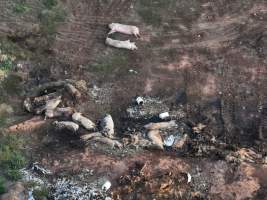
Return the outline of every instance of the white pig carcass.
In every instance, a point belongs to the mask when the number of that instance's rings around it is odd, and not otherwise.
[[[140,32],[138,27],[130,25],[126,25],[117,23],[112,23],[108,25],[111,30],[110,31],[108,34],[111,34],[117,32],[130,35],[135,35],[136,37],[140,37]]]
[[[137,48],[135,44],[135,42],[130,42],[130,40],[123,41],[111,39],[112,38],[106,38],[106,44],[117,48],[129,49],[130,50],[136,50]]]

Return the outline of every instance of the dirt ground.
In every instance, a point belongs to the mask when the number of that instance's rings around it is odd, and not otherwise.
[[[2,101],[8,102],[17,109],[15,123],[32,117],[20,107],[22,101],[32,86],[52,81],[68,79],[85,80],[90,92],[99,87],[94,97],[93,93],[83,94],[82,100],[72,105],[95,120],[110,112],[114,119],[116,131],[123,134],[131,123],[125,119],[126,110],[136,95],[160,97],[171,109],[178,105],[185,111],[188,124],[206,124],[206,133],[216,137],[216,139],[238,147],[249,147],[266,157],[267,121],[267,22],[267,2],[263,0],[92,0],[61,0],[55,13],[60,13],[62,9],[65,13],[62,19],[36,0],[14,1],[2,0],[0,4],[0,37],[2,46],[12,43],[16,46],[17,63],[22,63],[22,68],[17,68],[13,71],[21,76],[20,88],[23,92],[6,92]],[[263,177],[267,172],[266,166],[258,163],[248,163],[234,164],[218,158],[214,159],[210,156],[196,157],[192,155],[181,156],[172,152],[161,152],[150,150],[131,152],[115,150],[104,150],[93,147],[84,149],[68,142],[68,138],[61,137],[47,146],[39,142],[45,140],[45,135],[52,133],[46,128],[31,130],[30,136],[37,142],[33,146],[33,157],[56,174],[67,173],[77,175],[84,168],[93,169],[95,173],[92,179],[102,176],[108,177],[114,186],[111,191],[113,199],[266,199],[267,180]],[[141,33],[141,39],[117,34],[110,36],[114,38],[135,41],[139,50],[133,51],[114,49],[104,44],[110,22],[117,22],[139,26]],[[26,5],[28,10],[21,13],[14,12],[14,2]],[[192,174],[192,182],[187,185],[186,172]],[[51,12],[52,17],[43,22],[42,16]]]

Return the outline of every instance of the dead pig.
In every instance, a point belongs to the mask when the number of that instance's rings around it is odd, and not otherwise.
[[[102,130],[101,130],[105,136],[110,138],[114,138],[114,133],[115,135],[114,128],[114,123],[112,118],[110,114],[108,114],[101,120],[100,125]]]
[[[153,130],[162,129],[166,129],[171,128],[176,126],[176,124],[175,120],[170,120],[172,121],[166,122],[150,123],[144,126],[147,130]]]
[[[162,150],[164,149],[163,144],[162,138],[160,134],[159,130],[150,130],[147,135],[148,137],[156,147]]]
[[[72,119],[73,121],[81,124],[85,129],[90,130],[94,130],[96,126],[94,122],[93,122],[89,119],[81,115],[83,114],[77,112],[72,115]]]
[[[45,107],[45,117],[51,118],[55,116],[54,115],[53,116],[55,108],[60,104],[61,100],[61,96],[58,97],[47,101]]]
[[[126,25],[118,23],[112,23],[108,25],[111,30],[110,31],[108,34],[108,35],[113,33],[117,32],[130,35],[134,35],[136,37],[140,37],[140,32],[138,27],[130,25]]]
[[[54,124],[57,130],[61,131],[63,130],[67,130],[71,132],[72,133],[76,133],[78,131],[79,127],[79,125],[73,122],[67,121],[62,121],[60,122],[56,121],[52,124]]]
[[[135,50],[137,49],[137,45],[136,47],[135,42],[130,42],[130,40],[123,41],[111,39],[112,38],[106,38],[106,42],[105,40],[106,45],[112,46],[117,48],[121,48],[131,50]]]

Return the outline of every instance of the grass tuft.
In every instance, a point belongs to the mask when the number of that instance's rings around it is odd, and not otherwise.
[[[89,70],[98,74],[99,75],[107,76],[112,74],[115,73],[119,73],[125,71],[127,71],[128,67],[128,54],[125,52],[116,52],[116,54],[114,53],[110,55],[103,56],[96,62],[92,65],[90,66]]]
[[[9,135],[5,136],[0,137],[0,165],[1,173],[7,178],[15,181],[19,179],[20,179],[21,175],[19,170],[24,167],[25,167],[26,163],[26,158],[23,153],[22,148],[25,142],[23,139],[15,135]]]

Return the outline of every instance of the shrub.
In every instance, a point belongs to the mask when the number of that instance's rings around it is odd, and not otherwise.
[[[49,192],[48,188],[44,187],[39,188],[41,189],[35,189],[33,192],[33,197],[37,200],[41,200],[47,198],[49,196]]]
[[[43,0],[43,4],[45,5],[47,9],[51,9],[55,6],[57,5],[57,0]]]
[[[30,8],[23,3],[15,3],[14,8],[14,12],[17,13],[22,13],[26,12],[30,10]]]
[[[3,136],[0,140],[0,165],[1,171],[8,179],[12,180],[16,180],[20,179],[20,174],[19,169],[23,168],[26,164],[26,159],[21,149],[24,143],[24,140],[15,135],[10,135],[6,136]]]
[[[5,181],[4,177],[0,176],[0,194],[3,194],[5,191],[4,183]]]

